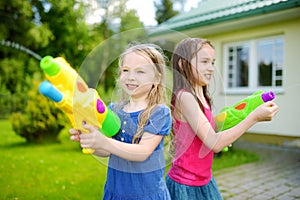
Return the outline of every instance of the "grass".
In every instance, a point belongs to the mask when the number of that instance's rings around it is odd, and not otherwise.
[[[69,140],[69,136],[66,129],[60,136],[61,143],[57,144],[39,145],[30,145],[26,144],[24,139],[15,134],[11,129],[10,124],[6,121],[0,121],[1,132],[0,153],[1,157],[0,166],[0,199],[80,199],[83,197],[86,199],[98,199],[102,196],[102,192],[106,176],[106,167],[107,159],[97,159],[91,155],[86,155],[82,154],[79,145]]]
[[[78,143],[70,142],[67,130],[64,130],[60,135],[60,139],[61,143],[44,145],[29,145],[20,137],[13,132],[9,123],[7,120],[0,120],[0,133],[1,137],[0,144],[0,154],[1,158],[0,165],[0,199],[16,199],[20,200],[35,199],[100,199],[103,194],[103,188],[106,180],[107,158],[97,158],[91,155],[86,155],[82,154]],[[213,171],[228,167],[254,161],[258,159],[257,155],[252,153],[236,150],[225,153],[219,158],[215,158],[213,167]]]
[[[215,171],[230,167],[238,166],[239,165],[257,161],[259,160],[259,156],[255,153],[242,150],[234,149],[235,148],[230,148],[229,152],[224,152],[221,157],[214,158],[213,165],[213,171]]]

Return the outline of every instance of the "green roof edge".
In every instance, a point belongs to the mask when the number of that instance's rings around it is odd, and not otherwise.
[[[181,31],[191,29],[197,27],[218,23],[226,21],[229,21],[233,19],[249,17],[250,16],[255,16],[260,14],[264,14],[287,9],[298,7],[300,6],[300,0],[295,0],[293,1],[281,2],[277,4],[270,6],[247,11],[240,13],[221,17],[201,22],[190,24],[171,29],[164,29],[161,26],[162,30],[161,31],[153,32],[155,33],[150,33],[149,36],[152,37],[176,31]]]

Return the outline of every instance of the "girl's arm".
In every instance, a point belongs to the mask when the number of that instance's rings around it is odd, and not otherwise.
[[[147,159],[159,144],[162,139],[163,135],[156,135],[146,132],[145,131],[143,135],[139,144],[132,144],[121,142],[111,138],[108,138],[102,134],[95,128],[87,124],[82,126],[86,129],[91,133],[85,134],[81,134],[80,137],[81,148],[91,148],[95,149],[95,155],[98,155],[98,152],[106,152],[109,154],[113,154],[117,156],[127,160],[141,162]]]
[[[109,157],[111,154],[109,152],[102,150],[98,149],[100,150],[95,150],[95,152],[93,154],[100,157]]]
[[[207,147],[211,149],[215,152],[221,151],[224,147],[228,146],[238,139],[238,138],[252,126],[256,123],[260,121],[268,121],[272,120],[273,116],[278,112],[278,106],[273,102],[268,102],[263,104],[256,109],[252,112],[241,122],[237,125],[227,130],[220,132],[216,133],[207,119],[205,115],[200,108],[197,102],[192,94],[187,92],[182,92],[178,97],[176,103],[176,108],[179,108],[183,118],[191,127],[196,134],[203,142]]]

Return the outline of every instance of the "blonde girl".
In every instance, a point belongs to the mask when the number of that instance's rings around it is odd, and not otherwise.
[[[155,199],[166,200],[170,198],[164,179],[165,161],[163,148],[164,136],[168,135],[171,127],[171,117],[169,108],[165,104],[165,58],[161,50],[158,46],[151,44],[137,44],[129,47],[119,56],[119,78],[118,83],[122,89],[122,93],[120,102],[108,106],[116,112],[121,120],[121,128],[118,134],[112,138],[107,138],[95,128],[87,124],[83,126],[91,133],[89,134],[79,134],[79,132],[73,129],[70,130],[71,136],[71,140],[79,141],[82,148],[91,148],[95,149],[94,155],[104,157],[109,156],[109,162],[103,199],[116,200],[126,200],[131,199],[140,200]]]

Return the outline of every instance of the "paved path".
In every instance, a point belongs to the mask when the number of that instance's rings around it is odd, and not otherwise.
[[[279,200],[300,200],[300,148],[282,147],[242,142],[234,143],[234,148],[243,149],[256,152],[260,155],[260,161],[218,171],[214,174],[215,178],[224,200],[266,200],[270,199]]]

